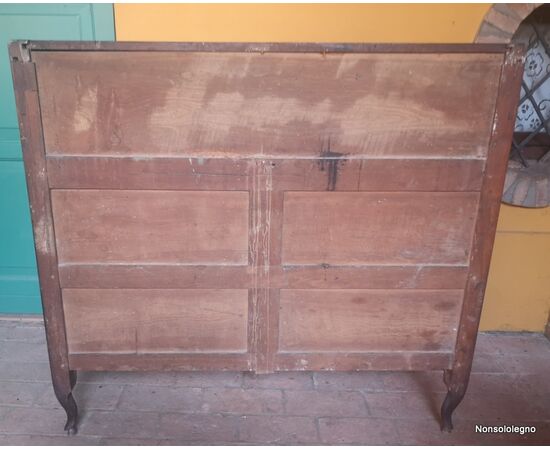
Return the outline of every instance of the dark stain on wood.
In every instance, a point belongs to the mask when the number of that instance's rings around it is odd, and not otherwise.
[[[318,163],[321,172],[327,172],[327,184],[326,191],[334,191],[336,188],[338,177],[339,168],[344,164],[346,160],[343,153],[332,151],[331,146],[331,140],[329,136],[327,143],[327,147],[320,152]]]

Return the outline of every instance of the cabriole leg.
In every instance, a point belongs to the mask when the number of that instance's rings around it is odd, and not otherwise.
[[[70,435],[74,435],[77,431],[78,411],[76,403],[73,396],[72,391],[76,383],[76,371],[52,371],[52,376],[55,395],[61,405],[64,409],[67,415],[67,420],[64,429]]]
[[[77,372],[74,370],[70,370],[69,373],[70,382],[71,390],[74,389],[75,386],[77,381]]]
[[[468,380],[460,380],[459,377],[454,374],[452,370],[444,370],[444,381],[447,387],[447,394],[441,407],[441,430],[450,432],[453,429],[452,414],[464,397],[466,391]]]

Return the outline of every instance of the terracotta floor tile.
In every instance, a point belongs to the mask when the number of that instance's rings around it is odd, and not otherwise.
[[[316,389],[323,390],[354,390],[377,391],[383,390],[384,386],[381,372],[317,372],[313,374]]]
[[[85,413],[79,424],[79,435],[119,438],[146,439],[156,438],[160,439],[159,432],[159,422],[160,414],[153,412],[106,411],[93,411]]]
[[[196,387],[218,387],[222,386],[229,387],[241,387],[243,383],[243,378],[244,374],[240,372],[178,372],[174,374],[175,386]]]
[[[147,411],[191,413],[196,411],[200,411],[203,404],[203,392],[201,388],[194,388],[155,386],[139,386],[125,385],[118,403],[118,409],[126,411]]]
[[[243,387],[248,388],[255,388],[260,389],[264,388],[281,389],[286,389],[290,390],[297,389],[313,389],[313,378],[311,372],[284,372],[267,375],[256,375],[248,373],[244,374],[243,381]]]
[[[380,445],[395,445],[399,443],[396,426],[394,421],[385,419],[367,418],[362,419],[356,418],[351,419],[333,418],[325,418],[319,420],[319,427],[322,444],[338,444],[342,445],[347,444]]]
[[[243,414],[281,414],[283,411],[283,401],[281,390],[228,388],[221,387],[217,388],[208,388],[204,390],[203,402],[200,409],[204,412],[215,413]]]
[[[239,417],[235,416],[228,416],[217,414],[199,414],[201,415],[168,413],[161,415],[159,427],[159,435],[164,439],[172,439],[179,443],[218,443],[222,442],[231,443],[238,441],[238,435]]]
[[[391,392],[420,392],[424,393],[433,392],[438,392],[442,393],[447,391],[446,387],[443,381],[443,371],[438,371],[422,372],[382,372],[380,375],[382,381],[383,387],[380,391]]]
[[[239,442],[245,443],[268,444],[309,444],[318,443],[319,441],[315,419],[307,417],[275,416],[246,416],[241,418],[239,425]]]
[[[360,392],[346,391],[285,391],[285,410],[287,414],[295,416],[303,416],[326,417],[330,416],[339,417],[363,417],[369,414],[366,405],[364,397]]]
[[[374,417],[385,418],[399,418],[403,419],[412,418],[422,418],[433,419],[436,424],[439,417],[439,409],[445,394],[435,393],[403,392],[402,393],[384,392],[380,393],[365,393],[370,415]]]
[[[439,409],[445,393],[441,371],[423,372],[314,372],[283,373],[256,376],[246,373],[171,372],[153,373],[123,372],[80,372],[74,394],[80,409],[79,435],[68,438],[63,430],[65,414],[55,398],[51,384],[46,347],[41,336],[44,328],[39,324],[0,320],[0,445],[97,445],[282,444],[424,444],[453,445],[550,444],[550,342],[540,335],[529,333],[488,333],[480,336],[469,388],[463,401],[453,415],[455,430],[451,433],[441,432],[439,426]],[[476,433],[476,426],[503,425],[536,426],[536,434]]]

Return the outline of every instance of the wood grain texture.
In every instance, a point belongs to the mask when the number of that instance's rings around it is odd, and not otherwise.
[[[61,263],[146,263],[226,264],[241,265],[248,263],[248,192],[113,191],[107,190],[53,190],[52,200],[59,258]]]
[[[452,372],[448,384],[450,391],[464,393],[468,384],[473,358],[489,270],[505,176],[518,103],[523,70],[525,52],[523,47],[511,47],[507,52],[499,81],[498,100],[495,112],[489,151],[485,169],[469,264],[469,271],[465,288],[464,301],[456,346]]]
[[[486,154],[495,99],[495,90],[503,55],[491,54],[323,54],[184,53],[170,52],[157,53],[61,52],[34,52],[33,59],[37,66],[47,153],[58,155],[120,155],[241,156],[319,156],[328,151],[348,155],[437,156],[482,156]],[[471,86],[485,95],[471,95]]]
[[[63,289],[63,303],[67,326],[67,340],[70,353],[166,353],[175,352],[198,353],[218,352],[245,353],[247,349],[248,292],[244,290],[213,290],[209,289],[191,290],[147,289],[143,290],[113,289]]]
[[[197,289],[206,288],[251,289],[255,287],[255,267],[247,266],[165,265],[159,264],[149,265],[103,264],[60,264],[59,270],[61,288],[93,288],[110,289],[127,288],[144,289],[154,287],[161,287],[173,289]],[[325,266],[270,266],[268,288],[275,289],[287,288],[302,289],[316,288],[385,289],[463,289],[468,271],[468,266]],[[265,270],[258,266],[256,270]]]
[[[322,191],[326,190],[349,191],[480,191],[484,161],[480,159],[349,159],[343,156],[334,163],[336,174],[334,185],[330,182],[331,172],[326,168],[332,164],[330,158],[310,159],[282,159],[266,161],[272,168],[272,185],[275,190]],[[129,157],[49,156],[47,160],[50,187],[60,189],[112,189],[209,190],[247,190],[250,182],[249,167],[255,161],[239,159],[207,158],[144,157],[136,158]]]
[[[439,370],[451,367],[453,359],[453,352],[425,352],[417,351],[411,352],[393,351],[391,352],[371,352],[351,353],[347,352],[329,353],[278,353],[274,359],[274,366],[276,371],[351,371],[374,370],[378,371],[399,370],[418,371]]]
[[[384,43],[324,43],[302,42],[284,42],[280,43],[268,42],[143,42],[101,41],[67,41],[33,40],[31,41],[16,41],[16,45],[23,42],[33,55],[37,51],[61,51],[128,52],[164,52],[168,51],[189,52],[211,52],[222,53],[226,52],[265,53],[317,53],[321,54],[334,53],[386,53],[395,54],[408,53],[431,54],[452,53],[466,54],[470,53],[479,54],[489,53],[504,54],[509,45],[503,43],[449,44],[430,43],[426,44],[410,43],[392,44]]]
[[[307,289],[458,289],[463,289],[465,284],[468,269],[467,266],[343,266],[318,265],[320,266],[285,266],[272,268],[270,275],[270,286],[280,288]]]
[[[39,96],[34,65],[27,62],[27,56],[24,49],[17,43],[12,43],[9,48],[23,155],[30,208],[41,297],[48,348],[48,353],[53,386],[57,397],[63,400],[67,398],[72,390],[67,352],[66,332],[57,263],[58,264],[50,196],[46,167],[46,161]]]
[[[124,288],[145,289],[153,287],[176,289],[205,289],[209,288],[224,289],[247,289],[253,287],[253,270],[248,266],[222,266],[155,264],[151,265],[127,264],[61,264],[59,268],[60,283],[62,288],[85,288],[118,289]]]
[[[181,353],[133,354],[121,353],[114,354],[96,353],[70,353],[68,356],[70,368],[74,370],[99,371],[208,371],[250,371],[253,367],[249,354],[214,353],[203,354]]]
[[[281,290],[280,300],[279,337],[279,352],[338,352],[399,351],[452,351],[454,345],[462,302],[462,290],[375,290],[331,289],[329,290]]]
[[[77,380],[75,370],[249,370],[259,373],[293,370],[444,370],[448,394],[441,409],[445,429],[452,429],[451,414],[464,395],[468,383],[521,78],[522,50],[511,46],[252,43],[131,43],[19,42],[10,47],[18,105],[55,394],[70,416],[77,416],[71,390]]]
[[[467,265],[478,201],[478,193],[311,193],[285,192],[283,238],[283,263],[290,265],[326,264],[336,265],[387,264],[392,265],[411,264]]]
[[[495,235],[508,158],[517,109],[525,59],[525,49],[521,46],[508,48],[500,77],[498,98],[493,123],[489,152],[485,168],[481,194],[473,238],[468,277],[464,293],[464,299],[452,367],[444,372],[444,380],[447,387],[447,394],[441,406],[442,430],[453,430],[452,414],[464,397],[469,381],[478,329],[479,325]]]
[[[270,299],[269,291],[270,281],[270,250],[271,222],[272,166],[258,159],[250,167],[251,188],[252,192],[249,213],[249,226],[251,231],[249,237],[249,263],[253,270],[253,289],[251,293],[251,301],[254,305],[254,314],[252,322],[253,331],[250,337],[255,354],[255,371],[259,373],[266,373],[270,371],[271,359],[269,355]]]
[[[153,158],[149,157],[133,158],[59,157],[48,157],[47,162],[49,180],[51,188],[68,189],[119,189],[158,190],[196,190],[243,191],[248,189],[248,161],[240,160],[189,158]]]
[[[314,160],[298,159],[272,160],[274,189],[286,191],[406,191],[436,191],[480,191],[484,161],[479,159],[416,159],[372,158],[350,159],[343,155],[336,158],[319,158]],[[415,155],[411,154],[407,158],[411,158]]]
[[[500,166],[491,151],[502,155],[513,119],[512,100],[503,101],[507,75],[519,76],[518,64],[502,46],[403,46],[299,44],[106,43],[86,44],[28,43],[37,71],[44,139],[42,166],[52,197],[53,220],[68,337],[64,357],[72,369],[146,370],[194,369],[274,371],[278,370],[451,369],[461,378],[469,370],[493,233]],[[52,320],[66,326],[57,315]]]

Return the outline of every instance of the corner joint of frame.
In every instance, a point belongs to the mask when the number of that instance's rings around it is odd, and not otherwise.
[[[14,62],[18,62],[27,63],[31,61],[31,54],[29,46],[29,41],[25,40],[19,40],[17,41],[12,41],[9,45],[9,51],[10,59]]]
[[[508,66],[509,65],[519,65],[523,66],[525,61],[526,47],[522,44],[513,44],[508,46],[508,51],[506,52],[506,56],[505,60],[504,65]]]

